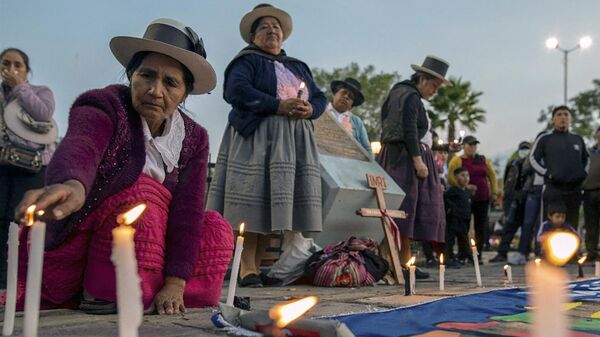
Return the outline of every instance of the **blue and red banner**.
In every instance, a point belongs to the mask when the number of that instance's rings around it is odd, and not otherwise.
[[[418,305],[400,308],[387,311],[327,317],[344,322],[357,337],[389,337],[412,336],[432,337],[443,336],[510,336],[523,337],[530,336],[531,318],[527,305],[527,289],[511,288],[446,298]],[[570,301],[563,309],[571,318],[571,337],[600,336],[600,280],[593,279],[570,283]]]

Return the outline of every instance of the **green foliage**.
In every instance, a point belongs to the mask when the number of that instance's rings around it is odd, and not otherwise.
[[[478,106],[479,102],[479,98],[484,92],[475,91],[471,89],[471,83],[467,81],[462,82],[462,78],[449,77],[450,85],[446,85],[440,88],[435,96],[431,99],[430,104],[431,108],[428,112],[431,119],[433,128],[446,128],[448,131],[448,141],[456,139],[456,129],[459,123],[471,132],[475,131],[479,123],[485,122],[485,115],[486,111]]]
[[[333,95],[330,88],[330,83],[335,80],[342,80],[348,77],[352,77],[358,80],[361,84],[365,102],[360,106],[352,108],[352,112],[360,117],[363,121],[367,130],[370,140],[379,140],[381,131],[381,108],[387,96],[389,89],[400,79],[400,75],[396,72],[389,73],[381,72],[376,72],[375,68],[372,64],[362,68],[354,62],[342,68],[335,68],[331,71],[318,68],[312,69],[314,79],[317,84],[327,95],[330,102]]]
[[[592,140],[594,132],[600,118],[600,79],[595,79],[593,82],[593,88],[582,92],[569,100],[572,111],[572,122],[571,131],[581,136],[587,140]],[[552,129],[551,113],[555,106],[554,104],[540,111],[540,116],[537,121],[548,124],[545,126],[549,129]]]

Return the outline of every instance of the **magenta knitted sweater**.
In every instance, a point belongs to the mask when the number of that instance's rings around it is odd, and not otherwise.
[[[141,118],[132,108],[129,88],[123,85],[112,85],[105,88],[88,91],[77,98],[71,109],[69,117],[69,127],[65,137],[56,151],[47,169],[46,184],[60,183],[70,179],[76,179],[84,185],[86,192],[86,200],[82,209],[63,220],[49,222],[46,238],[46,249],[52,249],[58,246],[75,230],[85,217],[97,207],[108,197],[132,185],[142,173],[146,158]],[[172,276],[188,279],[192,276],[198,255],[199,240],[195,239],[199,234],[204,223],[204,198],[209,144],[206,130],[182,112],[185,128],[185,137],[179,161],[179,167],[167,174],[163,184],[173,195],[169,210],[166,239],[166,261],[165,270],[166,276]]]

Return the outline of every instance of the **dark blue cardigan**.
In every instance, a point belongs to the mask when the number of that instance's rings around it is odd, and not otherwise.
[[[307,84],[309,92],[309,100],[313,108],[312,120],[318,118],[323,112],[327,103],[324,93],[318,88],[313,79],[310,70],[306,64],[298,60],[288,57],[267,57],[255,52],[241,53],[230,63],[225,72],[224,98],[232,107],[229,116],[229,123],[245,138],[252,135],[264,118],[277,113],[280,100],[277,96],[277,82],[273,60],[276,59]]]

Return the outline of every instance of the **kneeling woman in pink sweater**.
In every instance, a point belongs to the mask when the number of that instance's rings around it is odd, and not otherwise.
[[[143,38],[118,36],[111,40],[110,47],[115,57],[125,67],[130,86],[114,85],[84,93],[74,103],[70,112],[68,131],[47,169],[46,188],[29,191],[17,208],[18,216],[32,203],[46,210],[48,227],[42,286],[42,308],[80,307],[86,311],[104,313],[112,311],[116,300],[115,271],[110,259],[112,242],[111,230],[116,226],[116,216],[141,202],[147,203],[148,208],[134,225],[136,230],[134,239],[145,308],[171,314],[185,310],[185,305],[193,307],[215,305],[218,300],[223,279],[233,248],[232,228],[215,212],[204,213],[204,200],[209,146],[207,132],[179,108],[189,94],[205,94],[216,87],[216,74],[207,61],[203,43],[192,29],[179,22],[168,19],[158,19],[148,26]],[[19,295],[25,290],[27,231],[23,231],[21,238],[22,253],[19,275]]]

